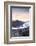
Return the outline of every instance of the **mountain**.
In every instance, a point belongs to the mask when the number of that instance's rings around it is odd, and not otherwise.
[[[24,36],[29,36],[29,25],[30,27],[29,21],[25,22],[24,22],[17,20],[16,21],[12,21],[12,28],[11,33],[11,37],[15,37]]]
[[[12,27],[18,27],[25,23],[26,22],[24,22],[17,20],[16,21],[12,21]]]
[[[25,22],[20,21],[16,20],[17,21],[12,21],[12,27],[15,28],[26,28],[30,26],[30,22],[29,21]]]

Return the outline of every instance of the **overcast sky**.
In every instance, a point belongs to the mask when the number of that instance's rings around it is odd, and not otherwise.
[[[12,20],[16,20],[25,21],[29,21],[31,16],[29,12],[29,9],[27,8],[12,8]]]

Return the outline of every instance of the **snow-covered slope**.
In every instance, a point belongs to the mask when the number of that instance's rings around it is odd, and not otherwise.
[[[30,22],[28,22],[30,21],[26,22],[18,27],[12,27],[12,29],[22,29],[26,28],[30,26]]]

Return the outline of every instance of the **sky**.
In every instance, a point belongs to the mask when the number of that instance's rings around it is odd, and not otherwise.
[[[16,20],[25,21],[29,21],[31,16],[28,8],[12,8],[12,20]]]

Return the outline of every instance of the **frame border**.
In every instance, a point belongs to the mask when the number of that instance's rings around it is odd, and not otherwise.
[[[4,43],[7,44],[14,44],[19,43],[17,44],[24,43],[35,43],[35,3],[25,2],[21,2],[9,1],[5,1],[4,4]],[[13,3],[18,4],[24,4],[29,5],[33,5],[33,27],[34,25],[33,30],[33,40],[28,40],[30,41],[26,40],[28,41],[21,41],[17,42],[19,41],[15,42],[17,41],[11,42],[9,42],[8,38],[9,40],[8,35],[8,5]]]

